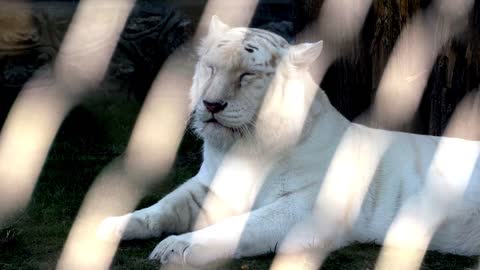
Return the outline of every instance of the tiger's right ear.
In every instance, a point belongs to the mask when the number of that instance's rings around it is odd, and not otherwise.
[[[291,46],[289,50],[289,56],[291,63],[298,67],[307,67],[311,65],[319,56],[323,48],[323,41],[319,41],[315,43],[304,43],[297,45]]]
[[[229,30],[231,27],[228,25],[222,22],[217,15],[213,15],[210,22],[208,33],[209,37],[211,35],[217,35],[222,34]]]

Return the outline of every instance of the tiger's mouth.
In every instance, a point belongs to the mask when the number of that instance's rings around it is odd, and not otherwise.
[[[212,125],[216,128],[222,128],[227,130],[235,134],[245,135],[242,133],[245,133],[245,126],[235,127],[231,127],[226,125],[222,123],[214,117],[202,122],[207,126],[208,125]]]
[[[219,121],[214,117],[211,118],[206,121],[204,121],[204,124],[208,125],[209,124],[214,125],[216,127],[220,127],[231,130],[232,131],[236,130],[235,129],[224,124]]]
[[[216,118],[213,117],[208,120],[203,122],[206,123],[216,123],[220,124]]]

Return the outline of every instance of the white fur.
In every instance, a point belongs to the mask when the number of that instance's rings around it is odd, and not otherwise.
[[[450,145],[452,149],[469,149],[475,158],[480,149],[480,143],[458,139],[416,135],[372,129],[348,122],[331,104],[321,89],[313,100],[311,91],[317,91],[317,85],[308,77],[307,66],[321,50],[321,44],[305,44],[289,48],[278,48],[275,52],[264,50],[255,55],[256,60],[267,60],[273,52],[282,57],[274,66],[262,69],[257,72],[271,72],[277,67],[276,76],[265,79],[251,78],[237,90],[233,86],[241,71],[229,69],[234,61],[238,67],[252,67],[250,55],[240,48],[243,30],[235,28],[229,30],[214,20],[211,27],[220,27],[222,34],[217,38],[214,31],[206,38],[191,90],[195,129],[204,140],[204,161],[198,174],[156,204],[121,217],[110,217],[100,225],[99,234],[104,237],[118,235],[125,239],[154,237],[166,233],[177,233],[159,243],[149,257],[165,263],[205,264],[216,260],[258,255],[274,251],[294,225],[310,217],[320,191],[328,181],[360,185],[358,190],[332,188],[332,198],[342,200],[343,196],[357,196],[360,203],[320,206],[331,211],[345,211],[340,221],[348,230],[348,234],[331,242],[321,242],[308,236],[298,245],[306,247],[323,245],[331,250],[355,241],[382,243],[394,218],[404,203],[427,192],[425,182],[439,183],[447,189],[456,185],[458,172],[449,166],[460,163],[431,163],[440,144]],[[466,173],[469,182],[459,202],[450,206],[430,245],[430,249],[466,255],[478,254],[480,246],[480,218],[478,214],[480,199],[476,193],[480,186],[479,164],[470,160],[472,174]],[[202,123],[210,117],[201,103],[206,98],[227,100],[230,104],[217,116],[223,125],[233,128],[249,123],[248,132],[237,134],[229,129],[212,123]],[[228,55],[214,46],[221,38],[229,38],[235,42]],[[433,197],[432,202],[451,202],[444,196]],[[209,77],[215,82],[206,89],[202,89]],[[211,64],[217,65],[212,76],[207,66]],[[459,161],[463,156],[451,156],[452,160]],[[448,203],[441,206],[448,208]]]

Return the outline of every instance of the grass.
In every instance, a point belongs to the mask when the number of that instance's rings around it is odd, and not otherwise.
[[[24,269],[54,269],[69,231],[85,194],[100,171],[124,150],[140,105],[120,99],[101,99],[87,102],[72,112],[62,128],[52,148],[29,205],[23,213],[9,223],[0,226],[0,270]],[[199,163],[199,143],[191,136],[185,136],[177,162],[165,185],[145,197],[140,203],[140,207],[152,204],[197,171]],[[380,250],[378,246],[370,244],[359,244],[331,253],[324,265],[324,269],[374,269],[374,265]],[[125,241],[121,243],[112,264],[112,269],[158,269],[158,263],[145,259],[160,239],[151,239],[140,241]],[[477,263],[477,258],[446,255],[434,252],[428,252],[421,269],[474,269]],[[215,269],[269,269],[273,255],[259,257],[236,260]]]

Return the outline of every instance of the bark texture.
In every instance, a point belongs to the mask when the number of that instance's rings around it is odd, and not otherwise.
[[[428,8],[433,4],[431,0],[374,0],[368,14],[357,42],[353,47],[352,53],[340,58],[331,66],[322,83],[333,104],[348,118],[353,119],[369,107],[383,73],[385,67],[400,34],[416,15],[425,13]],[[430,74],[416,118],[403,130],[422,134],[441,135],[445,128],[457,104],[468,92],[477,91],[480,80],[480,2],[476,1],[468,16],[468,24],[464,30],[450,38],[441,49]],[[298,7],[296,19],[294,24],[296,32],[300,32],[315,21],[325,1],[302,0]],[[440,21],[435,27],[440,34],[444,31],[445,25]]]

